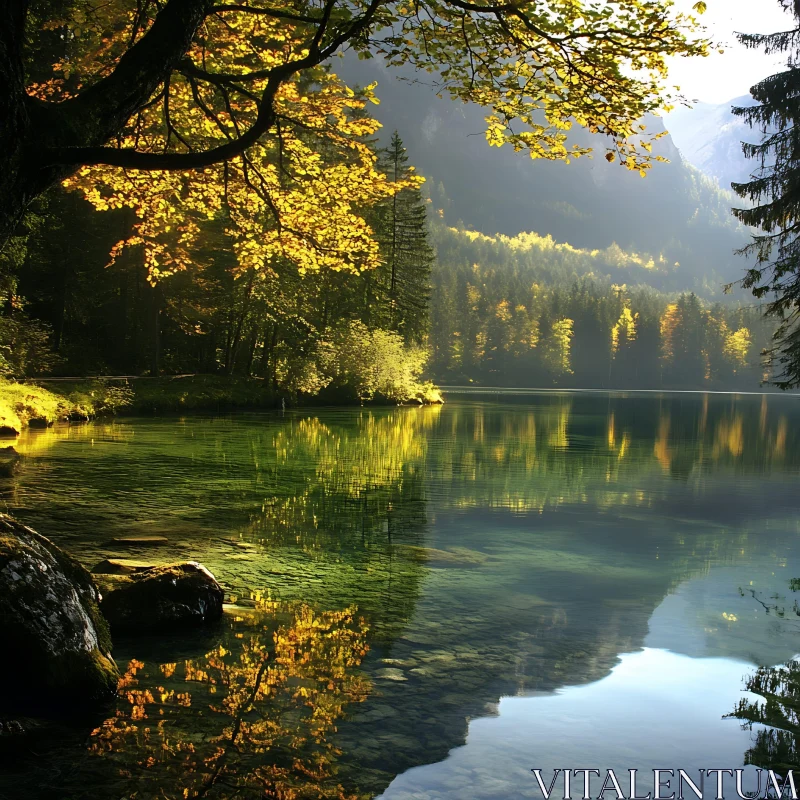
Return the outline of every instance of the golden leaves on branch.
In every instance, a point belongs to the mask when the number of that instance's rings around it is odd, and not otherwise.
[[[375,155],[361,139],[377,130],[378,122],[352,113],[362,109],[373,91],[369,87],[358,97],[330,73],[320,71],[316,91],[303,94],[295,83],[284,84],[275,103],[280,123],[247,152],[246,157],[193,172],[149,172],[103,167],[84,168],[64,184],[81,192],[99,210],[130,208],[137,218],[131,235],[116,245],[111,254],[112,263],[126,247],[141,246],[151,282],[189,267],[202,242],[205,226],[213,219],[222,219],[241,272],[252,268],[267,272],[278,260],[294,263],[302,274],[326,269],[360,271],[378,266],[378,245],[360,211],[404,189],[421,184],[420,176],[392,183],[377,169]],[[171,107],[182,109],[186,117],[183,129],[194,129],[193,141],[205,130],[209,139],[202,147],[218,145],[206,120],[195,120],[197,110],[183,94],[191,89],[178,81]],[[156,118],[143,122],[153,151],[164,147],[158,132],[160,121]],[[133,133],[124,146],[134,146]]]

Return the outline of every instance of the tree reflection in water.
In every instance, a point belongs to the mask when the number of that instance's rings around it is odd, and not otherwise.
[[[759,696],[762,700],[741,699],[731,716],[743,721],[744,727],[752,729],[753,725],[758,725],[751,748],[745,753],[745,763],[784,774],[788,770],[800,771],[800,661],[794,660],[782,667],[761,667],[746,680],[746,689]]]
[[[259,596],[255,607],[230,618],[230,634],[204,657],[179,663],[148,664],[132,659],[120,683],[121,700],[117,712],[93,731],[89,750],[96,756],[112,760],[118,770],[123,796],[177,798],[278,798],[288,800],[360,797],[345,790],[338,781],[336,761],[340,751],[330,739],[347,706],[367,699],[371,684],[357,669],[368,648],[366,642],[367,627],[352,608],[341,611],[317,611],[302,603],[280,604]]]

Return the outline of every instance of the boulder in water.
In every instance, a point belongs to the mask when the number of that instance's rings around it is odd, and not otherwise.
[[[222,616],[224,591],[211,573],[195,561],[153,568],[126,576],[118,576],[102,600],[101,610],[115,632],[135,633],[171,630],[208,624],[219,620]]]
[[[111,655],[111,643],[107,625],[99,610],[99,593],[88,572],[48,539],[6,515],[0,513],[0,641],[4,655],[0,661],[0,708],[37,708],[50,709],[55,705],[98,703],[107,701],[115,694],[119,673]]]

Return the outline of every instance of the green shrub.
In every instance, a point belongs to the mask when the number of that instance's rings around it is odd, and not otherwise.
[[[441,402],[441,396],[432,384],[419,382],[428,357],[427,351],[420,347],[406,345],[401,335],[391,331],[379,329],[370,330],[362,322],[352,322],[345,328],[335,333],[330,346],[319,350],[320,371],[330,377],[331,386],[341,391],[350,388],[359,400],[380,400],[397,403],[413,401],[424,402]]]
[[[7,376],[22,377],[42,374],[51,371],[58,359],[50,347],[51,332],[48,326],[20,312],[17,312],[11,316],[0,317],[0,374]]]

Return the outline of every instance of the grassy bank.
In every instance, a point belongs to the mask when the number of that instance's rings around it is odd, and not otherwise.
[[[0,434],[13,435],[28,426],[44,426],[59,420],[84,420],[100,416],[125,415],[147,415],[189,412],[216,412],[236,410],[274,408],[280,406],[282,394],[271,389],[263,380],[206,375],[119,381],[114,380],[41,381],[41,385],[16,383],[0,379]],[[339,396],[332,394],[325,398],[299,397],[300,405],[316,405],[321,401],[333,404],[360,404],[354,393],[344,393]],[[441,402],[441,396],[435,388],[426,386],[419,399],[423,402]]]
[[[89,380],[69,381],[42,381],[40,385],[0,381],[0,428],[7,428],[18,432],[28,425],[47,425],[59,420],[84,420],[95,417],[122,414],[136,415],[199,411],[213,412],[249,408],[271,408],[280,402],[276,393],[267,388],[263,381],[212,376],[189,376],[173,378],[143,379],[124,381]]]

